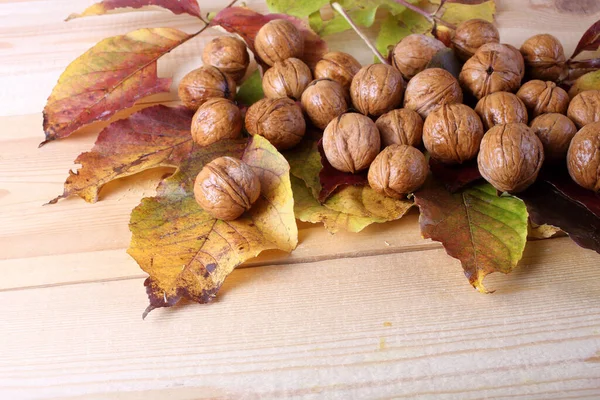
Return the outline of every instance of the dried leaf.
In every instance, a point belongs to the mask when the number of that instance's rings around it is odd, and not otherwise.
[[[396,220],[405,215],[414,204],[413,201],[404,199],[394,199],[383,195],[376,192],[368,186],[348,186],[343,188],[331,196],[323,205],[333,210],[360,217],[369,218],[373,218],[375,222],[383,222]]]
[[[367,173],[368,175],[368,170],[358,172],[354,174],[340,171],[334,168],[329,162],[326,157],[323,149],[322,142],[318,142],[318,150],[320,154],[322,167],[319,173],[319,178],[321,186],[321,190],[319,194],[318,200],[323,203],[340,187],[350,185],[358,185],[363,186],[368,184]]]
[[[287,159],[290,166],[290,173],[297,178],[301,179],[310,190],[314,198],[317,199],[322,189],[319,176],[320,171],[323,167],[321,163],[321,155],[318,149],[319,141],[307,136],[312,135],[310,130],[301,143],[291,150],[284,153],[284,157]]]
[[[144,109],[123,120],[116,121],[102,131],[91,151],[83,153],[75,159],[75,164],[81,164],[81,168],[76,172],[71,171],[66,181],[63,194],[49,202],[55,203],[60,199],[77,194],[87,202],[94,203],[98,200],[98,193],[105,184],[111,181],[138,173],[145,170],[164,166],[177,167],[187,158],[194,146],[190,132],[191,121],[193,113],[183,107],[171,108],[160,105]]]
[[[483,19],[490,22],[493,22],[496,11],[496,5],[494,0],[489,0],[484,2],[470,2],[466,1],[456,2],[446,2],[443,9],[442,19],[447,22],[458,25],[460,23],[470,19]]]
[[[145,283],[150,302],[144,316],[154,308],[172,306],[184,297],[200,303],[209,302],[216,294],[225,279],[238,265],[268,249],[292,250],[297,246],[298,234],[293,211],[293,202],[288,163],[267,140],[259,136],[253,136],[250,140],[222,141],[195,151],[174,175],[161,182],[157,190],[157,196],[143,199],[141,203],[132,213],[130,223],[132,238],[128,252],[150,276]],[[261,182],[261,196],[249,211],[236,220],[228,222],[214,219],[199,207],[193,197],[193,185],[195,177],[205,164],[216,158],[225,155],[240,157],[255,170]]]
[[[582,36],[571,58],[574,58],[578,55],[584,51],[596,51],[600,46],[600,20],[597,21],[591,26],[588,29]]]
[[[426,68],[440,68],[445,70],[451,73],[457,80],[462,68],[462,64],[456,55],[453,49],[449,48],[445,48],[437,52],[432,58],[428,64]]]
[[[70,64],[60,77],[49,98],[44,110],[44,128],[46,139],[42,144],[69,136],[81,127],[96,121],[107,120],[118,111],[130,107],[140,98],[162,92],[168,92],[171,84],[171,79],[157,78],[157,59],[192,37],[179,30],[167,28],[138,29],[123,36],[116,36],[103,40]]]
[[[306,17],[315,12],[317,12],[323,7],[329,4],[329,0],[312,0],[308,1],[286,0],[267,0],[266,2],[269,8],[269,11],[275,13],[283,13],[301,18]]]
[[[105,14],[112,10],[118,9],[131,8],[137,9],[148,6],[158,6],[166,9],[176,14],[183,14],[185,13],[197,17],[201,17],[200,9],[196,0],[179,0],[175,1],[169,0],[105,0],[88,7],[82,14],[71,14],[67,19],[67,21],[75,18],[99,15]]]
[[[448,165],[430,158],[429,163],[431,172],[449,191],[453,193],[467,186],[472,183],[482,179],[476,159],[461,165]]]
[[[527,211],[523,201],[511,196],[497,196],[494,188],[487,183],[474,186],[459,193],[453,194],[447,191],[440,183],[430,180],[425,187],[415,193],[415,201],[421,212],[420,219],[421,231],[424,237],[442,242],[449,255],[460,260],[469,282],[482,293],[489,293],[483,284],[484,276],[497,271],[508,273],[514,269],[521,258],[526,243],[528,222]]]
[[[562,232],[560,228],[550,225],[545,224],[541,225],[538,225],[529,220],[528,229],[528,239],[533,240],[541,240],[550,238],[555,236]]]
[[[257,69],[242,83],[238,91],[235,100],[240,104],[248,107],[264,97],[262,86],[262,78],[259,70]]]

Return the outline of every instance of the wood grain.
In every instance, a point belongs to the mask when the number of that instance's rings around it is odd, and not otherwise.
[[[0,399],[304,399],[393,398],[599,398],[600,388],[600,255],[580,249],[567,238],[529,243],[519,268],[511,275],[492,274],[485,283],[497,292],[488,296],[477,294],[468,284],[457,261],[447,256],[439,244],[421,239],[415,212],[395,223],[371,226],[360,234],[329,235],[320,225],[300,224],[300,246],[292,255],[269,251],[233,273],[214,305],[185,304],[169,310],[156,310],[143,322],[140,314],[148,304],[142,283],[145,275],[125,252],[129,241],[128,216],[141,197],[152,195],[156,184],[168,169],[152,171],[106,185],[99,203],[90,205],[75,197],[51,206],[41,206],[59,193],[75,156],[91,147],[102,124],[86,128],[69,139],[37,149],[43,137],[40,112],[60,73],[73,59],[102,38],[142,27],[171,26],[191,32],[198,27],[193,18],[154,10],[62,22],[67,15],[91,5],[95,0],[0,0],[0,275],[0,301],[4,305],[0,327]],[[561,38],[569,54],[585,28],[600,18],[600,11],[593,1],[531,0],[497,0],[502,41],[517,45],[535,33],[548,31]],[[179,78],[199,64],[202,46],[219,32],[211,31],[179,48],[159,63],[159,75]],[[330,47],[351,52],[365,64],[373,57],[352,33],[331,36]],[[199,1],[203,12],[218,10],[226,1]],[[251,0],[247,4],[258,11],[266,11],[263,1]],[[145,100],[146,104],[174,98],[173,94]]]

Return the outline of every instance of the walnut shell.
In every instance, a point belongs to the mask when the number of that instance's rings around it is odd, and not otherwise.
[[[403,144],[416,147],[420,146],[422,142],[423,124],[423,120],[417,112],[407,109],[396,109],[380,116],[376,121],[376,125],[380,132],[382,145],[385,147],[395,144]]]
[[[474,158],[477,154],[484,133],[483,129],[483,125],[478,115],[468,106],[461,104],[451,104],[449,105],[444,105],[429,114],[425,121],[423,128],[423,143],[433,158],[447,164],[460,164]]]
[[[545,159],[551,162],[564,160],[566,156],[570,143],[573,137],[577,132],[576,126],[569,118],[562,114],[556,113],[541,114],[533,120],[531,124],[531,128],[541,141],[544,148]]]
[[[295,100],[299,100],[302,94],[312,79],[312,75],[308,66],[303,62],[296,58],[287,58],[289,59],[277,62],[264,73],[262,84],[263,91],[266,97],[272,98],[289,97]]]
[[[236,158],[230,157],[220,157],[205,165],[196,178],[194,185],[194,195],[197,202],[203,209],[217,219],[226,220],[234,220],[250,209],[253,203],[258,199],[261,189],[261,185],[258,177],[251,167]]]
[[[526,71],[523,55],[520,52],[516,47],[512,45],[507,43],[503,43],[504,46],[508,49],[512,51],[518,64],[519,71],[521,80],[525,77]]]
[[[569,103],[569,97],[567,92],[563,89],[557,86],[554,82],[537,80],[532,80],[523,84],[516,95],[523,101],[529,111],[530,116],[534,118],[541,114],[554,113],[566,114]]]
[[[314,125],[320,129],[324,129],[333,119],[344,113],[349,108],[346,99],[346,93],[343,87],[336,81],[329,79],[320,79],[312,82],[306,89],[302,95],[301,100],[302,108]]]
[[[239,108],[230,100],[222,98],[211,98],[199,107],[192,120],[191,131],[193,141],[201,146],[206,146],[218,141],[225,139],[232,139],[240,137],[242,126],[242,116]]]
[[[439,68],[430,68],[419,73],[408,82],[406,89],[404,103],[404,108],[416,111],[422,118],[426,118],[430,112],[438,108],[443,104],[461,103],[463,99],[463,94],[458,81],[446,70]]]
[[[392,65],[401,72],[404,79],[409,80],[418,73],[424,70],[435,54],[439,51],[445,48],[444,44],[435,38],[420,34],[411,34],[402,39],[394,48],[392,52]]]
[[[502,91],[513,92],[519,88],[521,80],[521,75],[519,59],[515,52],[504,45],[497,43],[489,43],[480,47],[475,53],[464,65],[459,76],[459,80],[463,88],[474,96],[479,99],[491,93]]]
[[[500,125],[508,123],[528,123],[528,113],[525,105],[515,94],[506,92],[496,92],[482,98],[476,105],[475,110],[480,117],[486,131],[496,125]]]
[[[240,82],[247,70],[250,61],[249,56],[245,42],[233,36],[220,36],[210,41],[205,47],[202,54],[202,60],[205,65],[211,65],[218,68],[223,72],[231,76],[236,82]]]
[[[324,55],[321,60],[317,62],[314,72],[315,79],[331,79],[341,84],[345,90],[349,90],[353,78],[363,66],[351,55],[343,52],[329,52]]]
[[[574,136],[570,144],[567,156],[567,164],[570,176],[576,183],[585,188],[596,192],[600,192],[600,122],[595,122],[586,125]]]
[[[463,22],[458,26],[452,39],[452,44],[458,57],[464,62],[474,55],[474,54],[482,45],[489,43],[499,43],[500,37],[499,32],[493,23],[480,19],[470,19]]]
[[[282,61],[288,58],[302,58],[304,51],[304,38],[301,32],[289,21],[282,19],[277,19],[269,22],[261,27],[256,36],[254,46],[257,54],[267,65],[272,66],[278,61]]]
[[[429,170],[427,162],[424,155],[417,149],[408,145],[398,144],[394,144],[385,148],[375,159],[370,166],[368,174],[368,181],[371,188],[377,192],[390,197],[398,199],[405,197],[407,194],[412,193],[421,187],[427,178]]]
[[[571,101],[568,107],[567,116],[575,123],[578,128],[581,128],[590,123],[600,121],[600,90],[591,90],[587,91],[584,91],[575,96]]]
[[[518,193],[526,189],[536,180],[544,159],[543,147],[540,140],[527,125],[520,123],[493,126],[485,135],[481,143],[478,159],[479,170],[482,176],[500,192]]]
[[[299,143],[304,135],[306,130],[306,124],[300,107],[292,100],[288,98],[280,98],[274,99],[266,98],[260,100],[249,107],[246,114],[245,123],[246,130],[252,135],[261,135],[267,139],[279,150],[285,150],[293,147]]]
[[[527,39],[519,49],[524,58],[528,76],[532,79],[536,79],[548,81],[557,81],[565,77],[567,73],[566,59],[563,46],[557,38],[549,34],[538,34]]]
[[[404,81],[400,72],[391,66],[384,64],[374,64],[362,67],[352,80],[350,92],[353,105],[360,112],[366,115],[378,116],[397,107],[401,104],[404,88]]]
[[[345,113],[331,121],[324,130],[323,139],[323,147],[325,155],[327,159],[333,167],[340,171],[353,173],[368,168],[380,151],[380,134],[374,122],[369,118],[361,114],[355,113]]]
[[[231,76],[227,75],[217,68],[212,66],[203,66],[190,72],[183,77],[179,85],[178,92],[179,97],[185,106],[194,111],[210,98],[219,97],[233,100],[236,92],[236,86],[235,82]]]

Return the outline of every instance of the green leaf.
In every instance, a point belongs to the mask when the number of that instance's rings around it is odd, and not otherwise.
[[[430,31],[432,27],[431,23],[423,16],[410,10],[405,10],[399,19],[392,14],[390,12],[383,21],[378,35],[376,41],[376,48],[386,57],[396,44],[405,37],[413,33],[426,33]]]
[[[569,91],[569,95],[571,99],[581,92],[588,90],[600,90],[600,70],[591,72],[590,72],[578,78],[573,85]]]
[[[239,103],[248,106],[250,106],[264,97],[262,86],[262,80],[261,75],[258,69],[252,73],[241,85],[235,99]]]
[[[305,184],[310,190],[315,199],[317,199],[322,188],[320,181],[319,174],[322,168],[321,157],[318,150],[318,141],[305,138],[303,141],[292,150],[284,153],[284,157],[287,159],[290,166],[290,173],[294,176],[304,181]]]
[[[458,25],[460,23],[470,19],[483,19],[490,22],[493,22],[496,11],[496,5],[494,0],[491,0],[483,3],[474,5],[455,3],[446,3],[444,6],[444,11],[442,15],[442,19],[447,22]]]
[[[275,13],[283,13],[301,18],[309,16],[312,13],[317,12],[325,5],[329,4],[329,0],[304,0],[300,1],[292,0],[266,0],[270,12]]]
[[[482,293],[489,293],[483,284],[484,276],[497,271],[508,273],[514,269],[521,258],[526,244],[528,229],[528,213],[525,205],[521,200],[509,195],[497,196],[494,188],[487,183],[477,185],[458,193],[450,193],[438,182],[430,180],[423,188],[414,194],[416,203],[420,209],[420,222],[422,235],[442,243],[449,255],[460,260],[469,282]]]

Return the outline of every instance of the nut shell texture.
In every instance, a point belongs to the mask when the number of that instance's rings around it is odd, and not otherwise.
[[[306,124],[300,107],[292,100],[288,98],[283,98],[273,99],[265,98],[253,104],[247,111],[245,121],[245,126],[248,132],[252,135],[261,135],[271,142],[278,150],[285,150],[293,147],[301,141],[306,131]]]
[[[476,105],[475,110],[480,117],[486,131],[496,125],[500,125],[508,123],[528,123],[528,113],[525,105],[515,94],[507,92],[495,92],[480,99]]]
[[[499,43],[500,37],[499,33],[495,25],[487,21],[480,19],[470,19],[461,23],[457,28],[455,32],[455,35],[452,40],[452,44],[457,54],[462,61],[466,61],[482,46],[488,43]]]
[[[295,100],[299,100],[302,94],[312,79],[312,75],[308,66],[303,62],[296,58],[287,58],[289,59],[277,62],[264,73],[262,85],[265,96],[270,98],[289,97]]]
[[[404,107],[417,112],[422,118],[426,118],[430,112],[438,108],[443,104],[461,103],[463,99],[463,94],[458,81],[448,71],[438,68],[431,68],[423,71],[416,75],[407,84],[404,102]]]
[[[314,72],[315,79],[331,79],[339,83],[347,90],[349,90],[353,77],[358,73],[362,66],[354,57],[349,54],[342,52],[330,52],[325,54],[321,60],[316,64]]]
[[[546,113],[555,113],[566,114],[569,103],[569,97],[567,92],[563,89],[557,86],[554,82],[537,80],[532,80],[523,84],[516,95],[523,101],[529,111],[529,115],[533,118]]]
[[[288,58],[302,58],[304,50],[304,39],[300,31],[289,21],[282,19],[277,19],[269,22],[262,26],[255,39],[255,50],[259,57],[268,65],[272,66],[278,61],[282,61]]]
[[[346,111],[348,107],[345,90],[338,82],[328,79],[320,79],[312,82],[306,89],[302,95],[301,100],[302,108],[314,125],[320,129],[324,129],[332,120]]]
[[[232,139],[240,137],[242,126],[243,124],[240,109],[230,100],[222,98],[211,98],[198,108],[192,120],[191,132],[194,142],[202,146],[206,146],[215,142],[225,139]]]
[[[430,114],[425,121],[423,129],[423,141],[426,148],[430,153],[432,157],[444,163],[451,164],[460,164],[474,158],[477,154],[484,133],[482,123],[479,117],[470,107],[460,104],[452,104],[450,105],[444,105]]]
[[[435,54],[439,51],[445,48],[444,44],[440,41],[432,37],[421,34],[411,34],[402,39],[395,47],[392,54],[392,60],[393,66],[401,72],[404,79],[408,80],[418,73],[424,70]]]
[[[578,128],[581,128],[590,123],[600,121],[600,90],[591,90],[587,91],[584,91],[575,96],[570,103],[567,112],[568,117],[575,123]]]
[[[417,112],[407,109],[396,109],[380,116],[376,121],[376,125],[380,132],[382,145],[384,148],[393,144],[403,144],[416,147],[420,146],[422,142],[423,121]]]
[[[587,125],[580,130],[574,137],[571,142],[568,152],[567,159],[567,164],[570,175],[575,182],[584,188],[598,192],[600,191],[600,122],[596,122]]]
[[[552,162],[564,162],[570,143],[577,131],[575,124],[569,118],[562,114],[557,113],[541,114],[533,120],[531,124],[531,128],[541,141],[544,148],[545,160]]]
[[[502,192],[517,193],[523,191],[535,181],[544,160],[543,146],[539,139],[527,125],[519,123],[496,125],[487,132],[482,141],[478,158],[478,165],[481,175],[498,190]]]
[[[249,65],[249,56],[246,45],[243,41],[235,37],[229,36],[220,36],[210,41],[203,50],[202,58],[204,65],[211,65],[218,68],[223,72],[231,76],[237,83],[243,78]]]
[[[345,113],[330,122],[324,131],[323,138],[323,147],[327,159],[333,167],[340,171],[353,173],[368,168],[371,163],[379,153],[381,145],[379,132],[374,122],[369,118],[361,114],[355,113]]]
[[[524,58],[528,74],[531,79],[535,79],[553,81],[557,81],[565,76],[567,70],[565,63],[566,59],[563,46],[557,38],[549,34],[540,34],[531,37],[524,42],[520,49],[520,51]]]
[[[368,181],[371,188],[380,193],[393,198],[402,198],[407,194],[415,191],[423,185],[427,177],[429,170],[427,162],[423,154],[415,148],[410,146],[398,144],[394,144],[385,148],[375,159],[369,168],[368,177]]]
[[[224,73],[217,68],[212,66],[204,66],[192,71],[182,78],[178,90],[179,97],[185,106],[194,111],[210,98],[219,97],[233,100],[236,92],[236,84],[232,77]]]
[[[215,218],[223,220],[234,220],[251,208],[252,204],[258,199],[261,190],[260,181],[252,168],[238,159],[231,157],[220,157],[205,165],[196,178],[194,186],[195,199],[201,207]]]
[[[404,88],[404,81],[400,72],[391,66],[384,64],[373,64],[364,67],[355,75],[352,81],[350,92],[353,105],[360,112],[366,115],[378,116],[397,107],[401,104]]]

